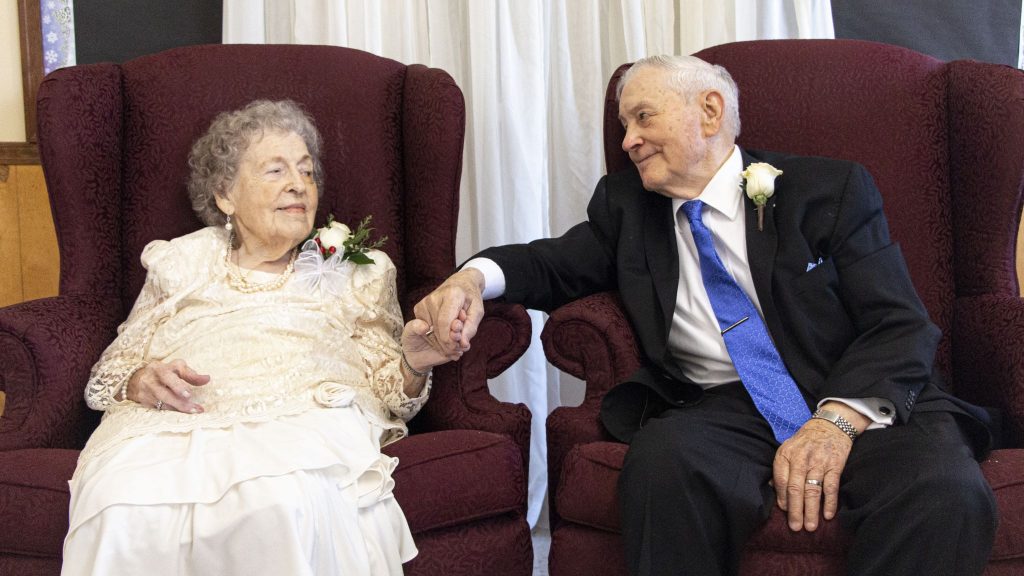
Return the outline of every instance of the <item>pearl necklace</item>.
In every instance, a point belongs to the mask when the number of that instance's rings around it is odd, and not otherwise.
[[[274,280],[263,284],[247,281],[249,280],[240,274],[240,267],[232,262],[233,244],[233,235],[229,240],[225,256],[225,260],[228,271],[228,282],[231,287],[243,293],[267,292],[276,290],[282,287],[287,281],[291,275],[294,269],[294,264],[297,254],[297,249],[293,249],[289,262],[283,273],[282,273]]]

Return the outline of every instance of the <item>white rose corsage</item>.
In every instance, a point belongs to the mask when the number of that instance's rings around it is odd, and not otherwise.
[[[775,191],[775,179],[784,173],[768,163],[760,162],[751,164],[740,174],[744,180],[743,184],[746,194],[756,204],[758,215],[758,230],[763,232],[764,206]]]
[[[374,260],[367,255],[368,251],[381,248],[387,240],[386,236],[370,243],[369,236],[373,229],[370,225],[372,217],[368,216],[361,221],[354,231],[345,224],[335,221],[333,215],[329,215],[326,226],[314,229],[302,246],[294,265],[294,273],[298,281],[311,291],[318,288],[334,295],[338,294],[357,265],[373,264]]]

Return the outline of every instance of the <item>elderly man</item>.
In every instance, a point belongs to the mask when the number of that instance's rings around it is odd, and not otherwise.
[[[878,191],[864,168],[848,162],[747,151],[734,144],[740,129],[737,88],[726,70],[692,57],[651,57],[636,63],[620,81],[619,116],[627,132],[622,145],[638,169],[603,177],[588,207],[588,219],[559,238],[485,250],[416,306],[417,316],[437,327],[437,345],[453,356],[469,346],[482,314],[482,300],[498,296],[546,311],[597,291],[619,290],[647,363],[605,397],[601,417],[610,434],[630,444],[619,483],[626,557],[631,574],[735,574],[745,541],[776,505],[786,512],[790,529],[812,531],[836,517],[855,536],[848,560],[851,574],[979,574],[988,558],[996,525],[995,501],[976,461],[990,445],[987,413],[941,391],[932,363],[939,335],[914,290],[898,247],[890,241]]]

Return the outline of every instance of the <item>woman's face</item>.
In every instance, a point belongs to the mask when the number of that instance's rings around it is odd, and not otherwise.
[[[318,201],[318,191],[313,176],[313,161],[302,138],[297,133],[267,132],[262,138],[251,143],[242,156],[235,181],[224,196],[217,196],[217,204],[225,214],[230,215],[242,248],[250,253],[283,253],[303,241],[312,229]]]

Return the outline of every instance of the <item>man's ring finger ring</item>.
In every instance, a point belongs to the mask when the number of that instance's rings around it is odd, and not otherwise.
[[[155,409],[159,411],[162,410],[163,402],[162,400],[157,400],[157,401],[154,406]]]
[[[822,482],[821,480],[813,479],[807,479],[806,482],[809,485],[818,486],[818,487],[822,486]]]

